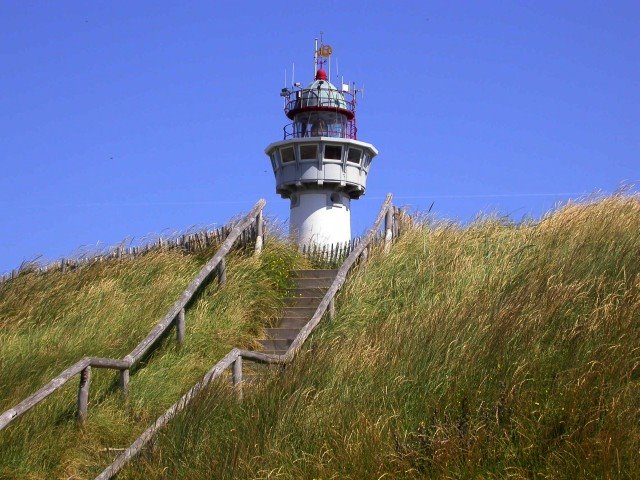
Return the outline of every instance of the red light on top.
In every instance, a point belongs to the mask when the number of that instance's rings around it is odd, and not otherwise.
[[[328,78],[326,73],[324,69],[320,68],[321,69],[318,69],[316,73],[315,80],[322,80],[326,81]]]

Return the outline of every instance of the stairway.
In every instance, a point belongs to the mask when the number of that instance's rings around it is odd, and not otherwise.
[[[276,327],[264,329],[266,338],[259,340],[264,349],[264,353],[277,354],[284,354],[304,325],[311,319],[323,297],[335,278],[338,270],[297,270],[293,272],[295,280],[295,287],[289,293],[282,317]]]

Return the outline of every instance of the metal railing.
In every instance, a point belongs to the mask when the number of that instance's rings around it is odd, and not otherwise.
[[[114,369],[119,371],[119,387],[126,394],[128,390],[131,370],[145,355],[153,347],[161,340],[165,332],[172,326],[176,327],[177,340],[180,345],[184,341],[185,327],[185,307],[213,274],[217,273],[220,284],[224,284],[226,280],[226,268],[225,257],[231,250],[238,239],[246,245],[250,239],[255,241],[255,254],[259,255],[262,250],[264,237],[264,228],[263,209],[267,201],[260,199],[246,216],[233,227],[216,253],[202,268],[162,319],[134,349],[122,359],[85,357],[69,367],[39,390],[12,408],[0,414],[0,430],[31,409],[65,384],[76,375],[80,375],[77,403],[77,419],[81,424],[86,420],[92,367]]]
[[[296,129],[296,122],[288,124],[283,127],[284,137],[285,140],[292,138],[328,137],[352,139],[357,139],[357,128],[354,121],[348,121],[344,127],[326,126],[316,128],[309,126],[309,128],[305,130]]]
[[[291,362],[306,340],[327,313],[331,319],[335,314],[335,297],[345,282],[348,274],[355,264],[367,260],[370,248],[376,240],[384,241],[384,251],[388,252],[394,238],[399,232],[398,218],[401,212],[392,205],[392,195],[388,194],[373,225],[367,233],[353,248],[338,270],[335,278],[312,317],[300,331],[285,353],[281,355],[242,350],[234,348],[221,360],[212,367],[200,380],[136,439],[131,446],[124,451],[107,467],[97,476],[94,480],[107,480],[113,478],[131,459],[135,457],[157,432],[188,405],[207,385],[231,368],[232,383],[237,387],[239,398],[242,398],[242,383],[243,359],[266,364],[285,364]],[[383,234],[378,236],[378,231],[384,220]]]
[[[285,104],[285,113],[288,117],[291,112],[295,112],[299,110],[312,109],[338,111],[340,110],[349,112],[351,117],[355,116],[356,105],[355,98],[351,92],[341,92],[337,90],[320,90],[321,94],[309,89],[291,91],[287,94]]]

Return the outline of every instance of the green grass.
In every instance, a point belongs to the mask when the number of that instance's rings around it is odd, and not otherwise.
[[[261,387],[251,388],[240,405],[226,384],[215,385],[162,432],[153,449],[131,464],[119,478],[237,479],[524,478],[558,478],[571,479],[640,478],[640,199],[636,196],[616,196],[585,204],[569,205],[537,222],[515,224],[500,218],[484,218],[467,227],[427,222],[408,230],[387,256],[375,251],[366,267],[355,271],[341,295],[336,320],[319,328],[296,361]]]
[[[115,454],[104,449],[126,447],[161,413],[173,403],[213,365],[233,347],[253,348],[261,330],[278,316],[284,291],[289,284],[289,272],[302,261],[294,249],[271,236],[260,259],[236,253],[227,258],[228,274],[227,285],[220,290],[214,281],[204,289],[186,312],[186,343],[181,349],[176,346],[174,329],[141,367],[132,373],[129,396],[125,401],[116,390],[117,375],[114,371],[93,369],[88,420],[84,428],[79,428],[74,421],[77,384],[76,378],[0,433],[0,478],[41,479],[62,478],[67,479],[92,478],[114,458]],[[28,273],[0,286],[0,411],[9,408],[37,390],[69,365],[86,355],[120,358],[129,352],[162,317],[214,251],[209,249],[195,254],[184,254],[176,250],[152,252],[140,257],[94,264],[74,271],[42,274]]]

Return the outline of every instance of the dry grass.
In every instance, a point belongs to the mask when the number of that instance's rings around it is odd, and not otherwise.
[[[209,368],[233,347],[252,347],[262,328],[278,315],[290,271],[301,261],[293,249],[272,237],[259,260],[247,255],[233,254],[228,260],[228,283],[220,290],[213,281],[188,309],[186,317],[186,344],[177,349],[173,332],[142,366],[132,374],[129,399],[123,400],[116,390],[116,375],[111,370],[94,370],[91,388],[88,421],[85,428],[79,430],[74,421],[77,382],[73,381],[0,433],[0,478],[41,479],[59,478],[72,479],[88,478],[102,469],[116,455],[104,449],[125,447],[164,410],[176,400]],[[26,274],[0,287],[0,409],[9,408],[39,388],[66,367],[85,355],[120,358],[131,350],[163,315],[214,251],[210,249],[195,254],[183,254],[176,250],[152,252],[137,258],[95,264],[65,273]]]
[[[223,385],[212,389],[195,406],[170,425],[147,456],[132,464],[121,478],[247,479],[510,478],[640,478],[640,248],[640,198],[621,195],[582,204],[567,205],[538,222],[515,224],[501,218],[484,218],[465,228],[452,224],[425,223],[406,233],[387,256],[375,252],[367,267],[354,273],[343,293],[335,321],[320,328],[297,361],[237,403]]]

